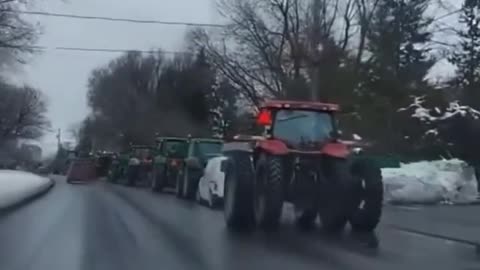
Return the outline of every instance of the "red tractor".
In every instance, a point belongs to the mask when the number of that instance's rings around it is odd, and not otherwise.
[[[265,127],[262,136],[238,137],[233,142],[224,144],[224,154],[230,158],[221,169],[225,172],[225,189],[224,212],[227,225],[230,229],[237,230],[252,229],[256,227],[269,231],[277,228],[281,217],[283,202],[292,202],[295,211],[296,223],[303,228],[312,228],[319,215],[323,229],[329,232],[341,232],[349,222],[353,231],[362,232],[370,232],[375,229],[381,218],[383,195],[383,186],[380,168],[373,163],[352,152],[352,144],[340,140],[334,116],[339,109],[338,105],[314,102],[282,101],[269,101],[262,106],[257,117],[257,124]]]

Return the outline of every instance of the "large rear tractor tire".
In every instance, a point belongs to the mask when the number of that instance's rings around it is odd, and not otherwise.
[[[322,163],[323,178],[320,185],[319,214],[323,230],[329,233],[340,233],[344,229],[353,210],[353,204],[354,198],[351,197],[353,191],[355,187],[354,180],[349,171],[349,163],[346,159],[329,158],[324,159]]]
[[[253,203],[254,185],[254,171],[250,153],[242,151],[233,151],[227,154],[228,158],[225,174],[224,195],[224,214],[227,227],[231,230],[236,231],[246,231],[254,229],[254,207]]]
[[[353,162],[351,171],[353,176],[358,179],[359,184],[357,186],[356,190],[354,210],[349,220],[352,230],[356,232],[367,233],[374,231],[380,221],[382,213],[383,201],[383,183],[381,170],[375,163],[368,160],[357,160]]]
[[[184,180],[184,175],[182,171],[179,171],[176,176],[176,178],[175,193],[177,198],[183,198]]]
[[[127,186],[135,186],[137,179],[139,176],[139,170],[138,166],[129,166],[127,170]]]
[[[295,183],[293,187],[296,190],[294,191],[296,195],[293,202],[294,206],[295,218],[296,224],[299,229],[308,231],[314,228],[315,226],[316,219],[318,215],[318,184],[314,176],[310,172],[298,171],[295,174],[296,179]]]
[[[160,192],[163,190],[164,186],[162,180],[164,176],[164,172],[163,174],[164,169],[160,167],[161,168],[153,168],[151,176],[151,190],[154,192]]]
[[[283,180],[282,161],[280,157],[262,155],[258,161],[256,168],[256,172],[254,194],[254,200],[255,220],[257,225],[264,231],[272,231],[278,228],[279,223],[282,212],[283,202]]]
[[[192,200],[196,197],[195,196],[198,186],[198,181],[195,181],[195,176],[193,172],[189,169],[187,167],[184,171],[183,190],[183,197],[188,200]]]

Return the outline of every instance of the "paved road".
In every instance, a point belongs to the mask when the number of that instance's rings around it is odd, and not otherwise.
[[[68,185],[59,180],[57,186],[47,195],[5,216],[0,216],[0,269],[5,270],[146,270],[155,269],[178,270],[274,269],[317,270],[326,269],[385,270],[406,269],[467,270],[480,269],[480,258],[476,256],[473,248],[467,245],[403,232],[384,225],[379,230],[380,246],[376,251],[347,235],[342,239],[330,239],[319,232],[303,233],[297,232],[292,224],[292,216],[287,213],[280,233],[269,235],[258,233],[248,236],[230,234],[225,230],[222,213],[184,201],[179,201],[173,195],[153,194],[146,190],[129,188],[101,183],[90,185]],[[387,210],[390,215],[395,212]]]
[[[464,205],[460,206],[435,206],[391,207],[389,211],[386,211],[384,216],[385,220],[384,224],[397,228],[414,231],[425,234],[439,236],[449,239],[454,239],[459,241],[475,243],[480,243],[480,205]]]

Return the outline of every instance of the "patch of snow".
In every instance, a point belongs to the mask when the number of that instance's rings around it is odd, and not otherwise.
[[[358,154],[362,153],[363,149],[364,148],[356,147],[351,150],[356,154]]]
[[[323,53],[324,47],[322,43],[321,43],[320,42],[317,46],[317,51],[321,53],[322,51]]]
[[[425,135],[430,135],[437,136],[438,134],[438,130],[436,129],[429,129],[431,130],[427,130],[425,133]]]
[[[414,109],[414,113],[411,115],[413,118],[417,118],[422,121],[426,121],[431,122],[445,120],[458,115],[464,117],[468,115],[476,119],[480,119],[480,111],[474,109],[468,106],[462,105],[457,101],[450,102],[443,115],[437,116],[432,116],[431,113],[432,110],[424,107],[423,104],[425,101],[425,96],[415,96],[413,102],[409,106],[401,108],[396,111],[400,112],[405,111],[410,109]],[[437,107],[433,109],[439,114],[441,114],[441,110]]]
[[[473,168],[469,166],[463,161],[456,159],[451,160],[425,161],[406,164],[401,164],[401,168],[386,168],[382,169],[385,191],[385,201],[389,203],[443,203],[447,202],[456,203],[463,203],[475,201],[478,196],[477,189],[477,184]]]
[[[0,209],[7,207],[23,200],[47,188],[50,184],[50,179],[36,175],[31,173],[19,171],[9,170],[0,170]]]

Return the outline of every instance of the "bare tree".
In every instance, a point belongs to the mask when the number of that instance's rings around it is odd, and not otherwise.
[[[29,0],[0,0],[0,68],[10,67],[16,63],[20,62],[21,63],[25,62],[24,56],[34,52],[34,44],[37,40],[40,28],[40,26],[31,23],[25,20],[17,13],[14,11],[29,3]]]
[[[0,144],[10,140],[25,139],[35,139],[40,137],[49,126],[49,122],[46,116],[47,110],[45,96],[38,90],[28,86],[18,87],[2,83],[0,86]]]
[[[208,32],[200,29],[192,31],[192,40],[198,46],[204,48],[209,57],[222,76],[228,79],[240,94],[256,106],[265,97],[309,98],[309,86],[311,78],[321,72],[325,72],[326,68],[319,70],[315,67],[321,65],[335,71],[342,63],[340,59],[346,55],[355,34],[356,28],[355,20],[358,15],[357,10],[361,5],[355,3],[362,0],[319,0],[315,9],[318,14],[312,14],[311,1],[297,0],[248,0],[244,1],[222,0],[219,6],[220,12],[227,18],[230,23],[224,30]],[[312,46],[311,40],[317,40],[320,46]],[[328,77],[330,73],[322,76]]]

